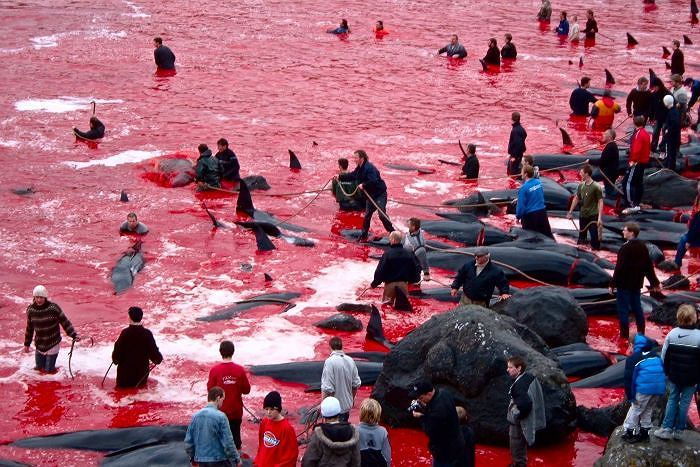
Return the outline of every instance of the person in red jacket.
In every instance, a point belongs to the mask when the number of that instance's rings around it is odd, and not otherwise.
[[[225,413],[228,419],[236,447],[240,452],[242,443],[240,431],[242,419],[243,408],[242,395],[250,393],[251,387],[243,367],[232,362],[232,357],[235,351],[234,343],[228,341],[222,341],[219,349],[223,362],[211,368],[209,375],[207,386],[207,390],[217,386],[223,388],[225,392],[225,398],[220,410]]]
[[[262,421],[259,430],[259,444],[257,454],[255,458],[254,465],[258,467],[295,467],[299,453],[296,434],[290,423],[281,415],[282,407],[281,395],[276,391],[272,391],[264,397],[263,408],[266,416]]]
[[[648,165],[650,159],[651,147],[651,137],[645,129],[645,119],[642,115],[634,117],[635,130],[630,140],[629,159],[630,166],[623,180],[623,189],[625,193],[625,197],[629,207],[622,212],[626,214],[639,211],[643,193],[643,181],[644,171]]]

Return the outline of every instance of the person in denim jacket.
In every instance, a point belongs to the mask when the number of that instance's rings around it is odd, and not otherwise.
[[[185,435],[185,449],[192,463],[196,463],[201,467],[231,467],[241,465],[239,454],[234,444],[233,438],[226,415],[219,410],[225,398],[225,391],[219,387],[213,387],[208,392],[208,404],[194,415]]]

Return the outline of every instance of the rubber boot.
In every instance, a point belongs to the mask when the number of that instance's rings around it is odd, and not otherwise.
[[[629,327],[627,326],[623,327],[620,327],[620,337],[625,339],[628,340],[629,340]]]
[[[621,437],[622,440],[626,442],[630,443],[634,442],[635,436],[633,430],[629,429],[627,429],[623,435]]]

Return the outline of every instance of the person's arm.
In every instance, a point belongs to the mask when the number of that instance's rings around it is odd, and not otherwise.
[[[226,456],[226,458],[230,460],[234,466],[238,465],[240,462],[240,457],[235,445],[229,423],[225,416],[221,416],[219,419],[219,427],[218,431],[219,435],[219,440]]]
[[[27,312],[27,320],[25,333],[24,344],[25,350],[28,350],[33,338],[34,332],[34,328],[33,323],[29,315],[29,312]]]
[[[217,382],[217,378],[215,374],[215,368],[211,368],[213,369],[210,369],[209,375],[207,383],[207,391],[211,390],[213,387],[218,385]]]
[[[602,218],[604,207],[604,203],[602,193],[601,191],[597,192],[599,194],[598,205],[598,217],[597,222],[602,225]]]
[[[324,364],[321,379],[321,385],[322,399],[335,393],[335,386],[334,375],[332,370],[330,367],[334,364],[327,360]]]
[[[385,434],[381,448],[382,455],[386,461],[388,467],[389,466],[391,465],[391,446],[389,442],[388,434],[385,433]]]
[[[112,360],[113,364],[118,365],[121,359],[122,347],[122,335],[120,334],[119,338],[116,340],[114,346],[112,354]]]
[[[579,200],[579,189],[574,197],[573,197],[571,206],[567,213],[567,218],[571,219],[573,211],[575,210],[578,204]]]
[[[664,367],[666,367],[666,360],[665,358],[669,343],[669,341],[674,330],[671,330],[664,341],[661,352],[660,356],[662,360],[664,363]]]
[[[192,435],[193,427],[195,420],[193,419],[187,429],[185,438],[184,440],[185,450],[190,460],[193,461],[195,456],[195,447]]]
[[[361,384],[361,380],[359,376],[359,372],[356,365],[353,361],[353,379],[352,381],[353,397],[360,386]],[[352,357],[348,357],[346,358],[350,358]]]
[[[159,364],[163,362],[163,357],[155,341],[153,334],[149,330],[149,352],[148,350],[149,359],[155,364]]]
[[[518,197],[518,201],[516,207],[516,218],[521,219],[524,214],[525,205],[527,204],[527,200],[528,196],[527,190],[525,190],[521,187]]]
[[[61,326],[64,330],[66,334],[74,340],[78,340],[78,336],[71,323],[60,308],[56,305],[58,309],[58,320]]]
[[[660,283],[655,273],[654,266],[653,262],[646,251],[647,254],[644,255],[645,261],[645,275],[649,281],[651,288],[654,289],[658,288]],[[646,246],[645,249],[646,250]]]
[[[497,278],[496,285],[502,298],[507,298],[510,292],[509,283],[503,270],[499,268]]]
[[[197,160],[195,170],[195,179],[200,182],[203,181],[204,175],[205,165],[204,161],[201,158]]]
[[[576,90],[573,90],[570,96],[569,103],[571,110],[574,111],[575,109],[575,100],[574,98],[577,93],[576,94]]]
[[[374,288],[378,287],[380,283],[384,282],[386,263],[386,252],[380,259],[376,268],[373,281],[371,283],[371,287]]]
[[[628,115],[631,116],[632,114],[632,106],[634,99],[636,95],[637,89],[635,88],[629,93],[626,99],[626,110]]]
[[[691,89],[691,97],[688,104],[688,109],[692,108],[697,101],[700,96],[700,85],[695,85],[694,83]]]
[[[457,274],[451,285],[451,290],[456,292],[462,287],[463,287],[465,282],[467,271],[467,263],[459,269]],[[451,294],[456,296],[456,293]]]
[[[447,52],[447,46],[444,47],[438,50],[438,55],[440,55],[446,52]]]
[[[159,48],[155,48],[154,51],[154,61],[158,68],[162,68],[159,53]]]

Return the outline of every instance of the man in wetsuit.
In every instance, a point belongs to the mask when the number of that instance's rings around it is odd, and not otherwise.
[[[222,137],[217,143],[217,147],[218,151],[215,156],[218,160],[220,164],[222,173],[221,174],[221,178],[231,181],[236,182],[240,181],[240,173],[239,175],[240,165],[235,153],[229,148],[228,141]]]
[[[105,131],[105,126],[97,117],[93,116],[89,119],[90,128],[87,132],[83,132],[76,128],[72,129],[76,135],[84,139],[91,140],[95,140],[103,138]]]
[[[158,69],[163,70],[175,70],[175,56],[169,47],[163,45],[162,37],[156,37],[152,40],[155,48],[154,53],[154,58]]]
[[[467,56],[467,52],[463,45],[459,44],[458,37],[455,33],[451,38],[450,44],[449,44],[442,48],[438,51],[438,55],[445,53],[449,57],[464,58]]]

